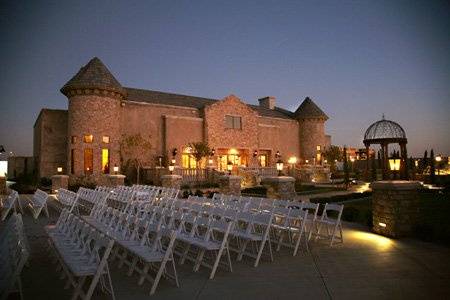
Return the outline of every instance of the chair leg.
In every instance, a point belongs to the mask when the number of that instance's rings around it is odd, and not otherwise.
[[[237,260],[237,261],[241,261],[243,256],[248,243],[249,243],[249,240],[245,240],[243,243],[238,255]]]
[[[190,249],[191,245],[189,243],[185,249],[182,255],[180,262],[181,265],[184,264],[186,258]]]
[[[227,254],[227,258],[229,266],[230,273],[231,272],[233,272],[232,266],[230,253],[228,243],[226,248]]]
[[[201,249],[198,254],[197,257],[193,270],[195,272],[197,272],[198,271],[201,264],[202,259],[203,261],[204,252],[205,254],[205,249]]]
[[[129,276],[131,276],[133,273],[135,269],[136,265],[138,261],[138,258],[136,257],[134,257],[131,264],[130,265],[129,270],[127,274]]]
[[[142,285],[148,272],[150,268],[150,263],[145,263],[145,265],[143,269],[140,277],[138,281],[138,285]]]
[[[73,295],[72,296],[71,300],[76,300],[78,297],[81,291],[85,281],[87,277],[85,276],[81,277],[78,281],[78,285],[77,285]]]

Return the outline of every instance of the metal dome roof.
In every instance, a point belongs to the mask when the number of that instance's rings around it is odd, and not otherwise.
[[[365,133],[364,138],[364,142],[371,141],[382,140],[386,139],[391,140],[406,140],[406,135],[404,130],[398,123],[389,120],[385,120],[384,115],[382,120],[376,122],[369,126]]]

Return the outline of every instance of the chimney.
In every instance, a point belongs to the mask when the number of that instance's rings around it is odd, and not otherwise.
[[[262,107],[273,110],[275,107],[275,100],[276,98],[272,96],[268,96],[266,97],[265,97],[258,99],[259,103],[259,106]]]

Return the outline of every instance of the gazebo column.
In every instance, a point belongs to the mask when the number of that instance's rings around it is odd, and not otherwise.
[[[383,150],[382,153],[382,157],[383,175],[383,179],[388,179],[389,174],[388,169],[388,144],[385,142],[384,141],[381,145]]]
[[[409,176],[408,177],[407,160],[407,154],[406,143],[400,143],[400,149],[401,155],[400,153],[401,161],[401,179],[403,179],[407,180]]]
[[[365,175],[366,181],[370,181],[370,161],[369,148],[369,144],[366,144],[366,168]]]

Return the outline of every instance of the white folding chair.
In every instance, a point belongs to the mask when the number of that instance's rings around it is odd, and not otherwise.
[[[339,239],[342,244],[343,242],[343,237],[341,219],[342,214],[344,205],[338,204],[332,204],[326,203],[321,217],[316,221],[318,225],[317,228],[316,240],[322,238],[330,239],[330,246],[332,246],[335,239]],[[321,230],[324,226],[326,229],[326,234],[321,234]],[[339,235],[336,234],[339,232]]]

